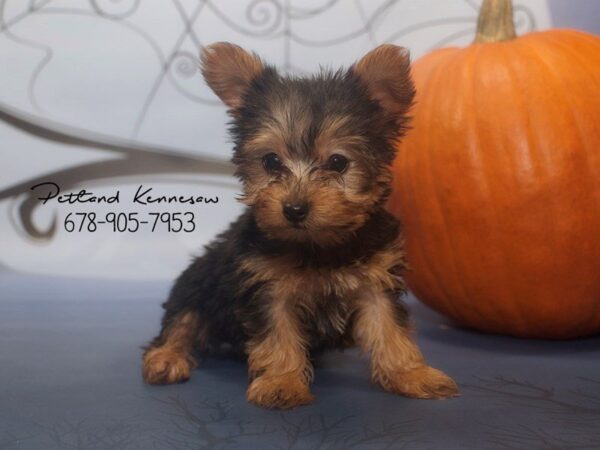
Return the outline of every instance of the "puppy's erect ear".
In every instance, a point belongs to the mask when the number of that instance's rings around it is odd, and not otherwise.
[[[253,80],[264,71],[264,65],[258,56],[247,52],[239,46],[224,42],[219,42],[203,48],[200,56],[202,73],[207,83],[217,96],[233,111],[242,105],[243,96]]]
[[[409,51],[405,48],[389,44],[384,44],[374,49],[357,62],[351,69],[366,86],[369,96],[374,100],[378,101],[384,110],[395,117],[400,123],[412,105],[415,91],[410,72],[410,60]]]

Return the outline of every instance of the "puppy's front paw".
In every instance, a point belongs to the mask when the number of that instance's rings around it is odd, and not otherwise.
[[[255,405],[267,408],[289,409],[298,406],[312,403],[314,398],[310,392],[308,385],[298,375],[290,374],[276,376],[264,374],[252,381],[247,391],[247,400]]]
[[[441,371],[427,365],[423,365],[411,370],[402,372],[396,372],[385,381],[380,383],[388,391],[414,398],[427,399],[444,399],[459,396],[458,386],[453,380]]]
[[[153,384],[172,384],[187,381],[190,377],[191,370],[195,367],[195,363],[192,357],[165,347],[159,347],[148,350],[145,354],[143,360],[143,377],[146,383]]]

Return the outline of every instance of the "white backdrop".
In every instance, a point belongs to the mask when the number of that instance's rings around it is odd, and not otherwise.
[[[0,2],[0,265],[9,270],[89,276],[137,278],[171,278],[184,267],[188,259],[242,210],[235,200],[237,185],[228,174],[229,145],[226,140],[226,113],[198,75],[196,57],[199,46],[216,41],[231,41],[253,50],[283,70],[300,73],[326,66],[348,65],[378,43],[391,42],[409,47],[415,58],[434,47],[467,44],[472,38],[479,0],[278,0],[230,1],[173,0],[156,1],[114,0],[11,0]],[[192,233],[170,233],[164,230],[116,233],[108,229],[68,233],[63,228],[64,218],[71,212],[147,212],[151,210],[195,212],[198,228]],[[83,188],[98,194],[120,192],[120,205],[38,205],[29,188],[43,180],[56,182],[76,192]],[[128,201],[141,183],[158,193],[190,194],[219,197],[218,204],[144,207]],[[516,21],[520,32],[552,26],[548,6],[545,0],[517,0]],[[57,225],[53,233],[48,231],[54,219]]]

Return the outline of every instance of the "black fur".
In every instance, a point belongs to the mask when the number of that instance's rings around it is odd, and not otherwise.
[[[216,351],[226,346],[241,354],[248,339],[269,331],[266,313],[269,299],[261,295],[261,285],[254,285],[244,291],[240,289],[247,277],[239,268],[239,263],[252,254],[269,255],[294,254],[302,266],[340,268],[368,258],[397,239],[400,232],[399,222],[383,209],[376,210],[364,226],[357,230],[354,237],[342,245],[325,249],[308,245],[287,243],[267,238],[257,227],[251,210],[247,209],[229,228],[205,248],[205,254],[195,259],[176,281],[168,300],[163,305],[165,312],[162,322],[162,329],[167,328],[175,316],[183,311],[197,311],[207,325],[207,346],[205,350]],[[349,334],[340,334],[328,320],[332,315],[332,309],[341,310],[341,314],[351,314],[344,299],[333,296],[316,300],[318,311],[298,311],[303,320],[306,335],[310,337],[310,346],[313,351],[336,347],[346,347],[352,344]],[[396,307],[397,319],[400,324],[407,325],[408,313],[399,298],[402,292],[390,292],[397,300]],[[152,346],[158,346],[163,343],[160,335],[152,342]],[[403,268],[397,267],[398,277]]]
[[[163,332],[179,313],[195,310],[206,328],[207,350],[214,350],[226,345],[243,352],[245,342],[269,332],[267,313],[269,299],[264,297],[261,284],[242,290],[248,275],[239,270],[241,261],[253,255],[293,255],[300,266],[339,268],[367,259],[377,252],[385,249],[398,239],[401,225],[383,208],[391,188],[386,181],[378,180],[378,175],[388,170],[395,156],[395,144],[405,130],[406,120],[399,124],[398,117],[390,117],[378,102],[369,97],[368,88],[353,70],[323,71],[316,76],[305,78],[282,76],[272,67],[267,65],[259,76],[255,77],[244,94],[241,107],[235,111],[229,130],[234,142],[233,162],[237,168],[236,175],[245,183],[252,183],[248,159],[262,156],[245,154],[245,144],[265,122],[272,120],[278,103],[292,104],[305,123],[308,117],[309,125],[300,132],[293,130],[285,144],[291,154],[296,158],[311,160],[316,140],[327,117],[343,117],[348,120],[342,133],[362,138],[367,144],[352,150],[358,154],[353,163],[360,165],[363,175],[360,189],[368,193],[378,183],[384,186],[366,222],[341,244],[322,248],[311,243],[287,242],[270,238],[259,229],[251,207],[209,246],[202,257],[196,258],[177,280],[164,307]],[[352,329],[351,309],[344,298],[321,298],[314,302],[314,310],[307,311],[299,308],[297,312],[312,350],[346,346],[352,343],[348,333],[340,333],[330,319],[337,315],[347,319],[347,331]],[[407,311],[398,300],[396,311],[398,323],[404,326],[407,322]],[[158,347],[164,343],[160,334],[150,345]],[[401,267],[396,267],[395,275],[400,276]],[[390,292],[397,299],[401,292]]]
[[[446,398],[456,394],[456,384],[443,374],[427,366],[408,332],[408,314],[399,297],[405,289],[401,278],[405,265],[398,221],[384,209],[391,189],[391,169],[397,142],[405,130],[414,93],[407,52],[393,45],[383,45],[366,55],[347,71],[324,71],[310,78],[284,77],[257,57],[230,43],[217,43],[204,49],[201,55],[202,72],[209,86],[226,104],[233,119],[229,129],[234,142],[233,162],[243,186],[242,200],[249,208],[205,249],[178,278],[165,304],[161,334],[152,341],[144,356],[143,376],[148,383],[165,384],[186,381],[197,360],[190,355],[194,349],[212,352],[227,348],[249,356],[250,383],[246,398],[256,405],[273,408],[290,408],[314,401],[309,386],[313,371],[308,357],[319,350],[348,347],[355,337],[362,348],[372,353],[372,378],[390,392],[421,398]],[[289,216],[291,211],[304,211],[301,216]]]
[[[243,105],[239,110],[239,114],[230,124],[229,131],[235,145],[233,160],[238,169],[236,173],[241,179],[245,180],[243,147],[246,140],[256,132],[260,125],[269,120],[272,113],[272,103],[278,100],[292,98],[298,111],[305,111],[311,122],[306,133],[299,136],[291,136],[286,146],[295,156],[311,160],[315,141],[326,117],[341,116],[351,119],[347,126],[348,134],[363,137],[369,142],[368,148],[361,148],[361,162],[370,176],[364,178],[367,182],[373,180],[382,167],[391,164],[395,156],[394,145],[405,129],[406,122],[400,127],[395,119],[387,116],[379,104],[370,98],[366,87],[351,70],[340,70],[335,72],[323,70],[317,75],[307,78],[299,78],[280,75],[274,68],[267,66],[262,75],[255,79],[245,94]],[[367,183],[365,189],[371,188]]]

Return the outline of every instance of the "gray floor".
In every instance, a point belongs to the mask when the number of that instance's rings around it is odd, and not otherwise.
[[[160,305],[169,287],[167,283],[123,282],[40,277],[0,272],[0,448],[14,449],[90,449],[245,448],[276,449],[408,448],[473,449],[513,448],[526,449],[600,449],[600,337],[564,342],[529,341],[481,334],[456,328],[424,307],[408,299],[418,328],[418,339],[430,363],[455,377],[461,386],[462,397],[447,401],[412,400],[387,394],[369,383],[368,362],[354,351],[327,354],[316,361],[316,377],[313,390],[318,400],[314,405],[287,412],[261,410],[245,402],[246,373],[243,363],[223,358],[205,359],[188,384],[157,388],[142,384],[140,373],[140,347],[156,332],[160,315]]]

